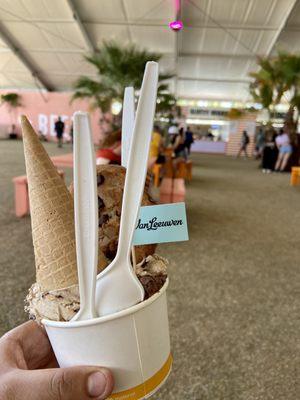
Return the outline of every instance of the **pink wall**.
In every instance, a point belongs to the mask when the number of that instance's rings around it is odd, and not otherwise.
[[[10,111],[6,105],[0,106],[0,137],[6,136],[10,132],[12,124],[16,124],[18,133],[20,133],[20,128],[19,119],[20,115],[25,114],[30,120],[36,131],[40,131],[50,138],[55,138],[54,123],[60,115],[65,123],[65,138],[67,139],[70,131],[71,119],[74,112],[78,110],[85,111],[89,111],[89,102],[84,100],[76,101],[70,104],[70,100],[72,93],[68,92],[63,93],[55,92],[41,93],[37,91],[22,91],[14,90],[8,91],[0,90],[0,94],[11,92],[18,93],[21,95],[22,106]],[[98,143],[102,135],[102,131],[99,125],[100,111],[95,111],[90,114],[93,133],[95,143]]]

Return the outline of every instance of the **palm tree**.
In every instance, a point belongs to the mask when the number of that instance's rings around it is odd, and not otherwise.
[[[289,105],[285,120],[285,129],[289,132],[292,141],[294,141],[297,127],[300,109],[300,56],[283,52],[279,52],[277,56],[272,58],[259,58],[258,63],[260,70],[249,75],[255,79],[250,84],[250,92],[254,100],[260,103],[264,108],[268,110],[270,122],[277,105],[285,98]]]
[[[163,85],[160,85],[160,89],[158,93],[157,103],[156,108],[156,113],[157,117],[164,117],[164,118],[169,120],[169,123],[174,117],[174,113],[176,113],[177,112],[176,107],[176,97],[172,94],[163,90],[167,90],[167,85],[165,85],[166,88],[164,89]]]
[[[279,79],[280,71],[278,71],[278,64],[273,60],[266,58],[258,58],[258,65],[260,66],[260,70],[254,73],[250,73],[250,76],[255,79],[250,84],[250,92],[255,102],[259,103],[267,110],[269,118],[269,122],[271,121],[272,111],[274,112],[274,106],[280,102],[282,95],[282,88],[278,84]]]
[[[138,49],[135,45],[124,47],[120,46],[114,42],[104,42],[101,48],[93,54],[84,58],[95,67],[99,78],[95,80],[85,76],[80,77],[74,85],[75,92],[71,100],[86,98],[90,99],[92,108],[100,108],[102,112],[110,114],[112,103],[116,101],[122,102],[124,91],[126,86],[132,86],[138,89],[141,85],[146,61],[160,61],[161,54]],[[168,91],[168,85],[160,82],[170,79],[173,75],[169,74],[159,74],[158,99],[158,104],[161,104],[160,108],[162,112],[171,111],[176,100]],[[118,116],[113,122],[117,125],[120,125],[120,119]],[[118,126],[112,126],[113,129]]]
[[[21,106],[21,97],[19,94],[15,93],[8,93],[6,94],[2,94],[0,97],[0,105],[7,104],[9,107],[14,108]]]
[[[0,95],[0,106],[5,105],[7,106],[11,121],[12,124],[16,124],[16,109],[21,106],[22,106],[21,101],[21,97],[19,94],[15,93],[8,93]]]
[[[278,63],[280,64],[284,83],[284,90],[286,99],[289,103],[289,107],[288,111],[286,115],[285,124],[285,128],[289,133],[294,143],[296,134],[300,110],[300,56],[281,52],[278,57]]]

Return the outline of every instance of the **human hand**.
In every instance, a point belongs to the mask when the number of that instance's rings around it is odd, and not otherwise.
[[[5,334],[0,340],[0,400],[91,400],[89,399],[99,400],[105,399],[111,394],[113,387],[113,378],[111,372],[105,368],[80,366],[76,367],[60,369],[58,365],[45,331],[37,323],[30,321],[20,326]]]

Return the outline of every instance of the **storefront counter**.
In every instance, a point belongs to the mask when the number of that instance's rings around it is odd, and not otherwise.
[[[191,148],[192,153],[193,152],[206,153],[217,154],[225,154],[226,150],[226,142],[220,141],[197,140],[196,140],[193,144]]]

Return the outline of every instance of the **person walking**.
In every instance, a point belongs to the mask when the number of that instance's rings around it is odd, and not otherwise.
[[[187,127],[187,129],[185,135],[185,146],[187,150],[188,155],[190,155],[190,152],[191,146],[193,143],[194,142],[193,133],[190,129],[190,127]]]
[[[166,141],[166,145],[170,145],[173,144],[175,139],[173,138],[177,137],[178,133],[179,133],[179,129],[177,124],[173,123],[173,124],[169,126],[168,131],[167,139]]]
[[[264,147],[262,153],[262,172],[265,173],[270,173],[274,170],[277,157],[278,153],[278,150],[275,143],[276,137],[276,132],[272,129],[266,132],[265,136],[265,140]]]
[[[256,144],[255,148],[256,152],[256,159],[258,159],[262,158],[264,148],[265,144],[265,134],[262,128],[261,127],[257,133],[255,140]]]
[[[63,136],[65,125],[60,116],[59,116],[57,121],[55,123],[55,129],[56,135],[58,142],[58,147],[61,148],[62,148],[63,140]]]
[[[237,159],[241,154],[243,151],[244,153],[246,158],[247,156],[248,158],[247,147],[250,141],[249,136],[246,130],[244,130],[243,133],[241,141],[241,145],[239,151],[237,155]]]
[[[187,154],[185,142],[185,135],[184,130],[182,127],[179,129],[179,133],[174,138],[173,145],[173,149],[175,156],[175,158],[182,158],[185,160],[187,160]]]
[[[276,163],[275,167],[275,171],[279,172],[283,172],[284,171],[286,167],[293,150],[292,145],[291,146],[289,135],[282,130],[281,128],[279,134],[276,139],[276,144],[279,150],[279,152]]]

